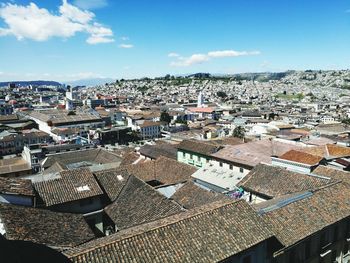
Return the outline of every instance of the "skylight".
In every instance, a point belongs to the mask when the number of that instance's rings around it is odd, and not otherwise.
[[[85,186],[81,186],[76,188],[78,192],[87,191],[91,190],[90,189],[88,185],[83,185]]]

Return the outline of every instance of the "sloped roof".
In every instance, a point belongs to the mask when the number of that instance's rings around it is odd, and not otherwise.
[[[348,147],[341,146],[334,144],[327,144],[325,145],[316,147],[308,148],[303,149],[303,151],[308,153],[320,156],[326,158],[328,158],[333,159],[331,158],[349,157],[350,155],[350,148]]]
[[[313,171],[313,174],[324,176],[331,178],[334,180],[339,180],[345,183],[346,183],[350,184],[350,172],[343,171],[338,169],[331,168],[326,166],[320,165]]]
[[[65,252],[74,262],[108,263],[123,262],[160,262],[164,263],[177,262],[218,262],[237,254],[265,240],[272,238],[273,234],[261,218],[243,199],[235,202],[217,202],[144,225],[125,230],[101,239],[84,244]]]
[[[4,204],[0,204],[0,217],[5,227],[6,233],[6,238],[10,240],[21,240],[30,241],[58,248],[69,248],[86,242],[94,238],[95,236],[85,221],[82,215],[54,212],[42,209]]]
[[[128,181],[130,175],[127,171],[121,168],[119,169],[102,171],[94,173],[97,180],[108,196],[111,201],[114,201],[119,195],[125,185]]]
[[[79,200],[95,196],[102,195],[103,192],[95,179],[93,175],[89,170],[90,169],[82,168],[80,169],[66,170],[60,172],[60,178],[55,179],[46,181],[36,182],[34,183],[34,187],[45,204],[46,206],[50,206],[63,203]]]
[[[0,175],[7,175],[5,174],[20,172],[27,171],[28,173],[29,174],[31,170],[30,164],[26,162],[23,158],[19,157],[15,157],[15,158],[8,159],[4,159],[0,160]]]
[[[155,159],[159,158],[160,156],[164,156],[173,159],[177,160],[177,150],[175,146],[170,144],[158,144],[156,145],[146,145],[142,146],[139,152],[143,155],[150,158]]]
[[[335,182],[336,180],[321,178],[304,174],[289,171],[284,168],[262,164],[259,164],[252,169],[243,179],[238,185],[249,191],[255,192],[265,196],[268,198],[272,198],[292,193],[315,189],[329,184]]]
[[[185,140],[176,146],[176,148],[182,150],[189,151],[194,153],[198,153],[204,155],[210,155],[217,152],[220,148],[220,146],[210,143],[200,141],[196,140]]]
[[[317,190],[310,196],[281,207],[266,213],[264,217],[278,239],[284,246],[288,247],[321,230],[330,225],[350,216],[350,211],[349,207],[350,199],[350,189],[348,185],[343,183],[337,183],[337,184]]]
[[[48,156],[43,165],[44,168],[47,168],[51,166],[56,162],[57,162],[64,166],[71,164],[82,162],[89,162],[97,164],[103,163],[102,164],[114,162],[121,162],[121,158],[114,153],[108,152],[102,149],[88,149],[86,150],[67,152],[57,154]]]
[[[119,193],[115,201],[104,209],[107,214],[114,222],[118,229],[123,229],[142,224],[182,212],[181,207],[176,203],[168,199],[143,181],[132,175],[128,177],[126,182],[121,189],[115,189]]]
[[[223,148],[216,153],[212,154],[213,157],[231,162],[249,166],[253,167],[261,162],[271,163],[271,156],[278,156],[282,155],[292,149],[299,150],[304,148],[300,145],[283,141],[277,139],[275,140],[264,140],[249,142],[244,144],[234,145],[235,146],[228,145]]]
[[[307,153],[301,151],[291,150],[281,156],[278,158],[282,159],[295,162],[301,163],[309,165],[317,165],[323,158],[323,157]]]
[[[182,182],[189,180],[191,176],[197,169],[194,167],[177,161],[172,159],[161,156],[156,161],[151,161],[125,166],[125,167],[129,173],[136,176],[142,180],[146,182],[156,180],[166,185],[171,184]]]
[[[207,190],[204,189],[198,186],[194,183],[192,181],[188,181],[170,197],[185,208],[190,209],[214,202],[222,200],[229,200],[229,198],[222,194]]]
[[[31,181],[26,179],[12,178],[4,178],[0,177],[0,193],[7,194],[12,194],[30,196],[35,196],[34,190]]]

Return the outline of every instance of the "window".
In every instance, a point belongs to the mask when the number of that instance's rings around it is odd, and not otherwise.
[[[220,167],[223,167],[223,163],[221,162],[219,163]]]
[[[184,159],[186,154],[185,153],[185,152],[182,153],[183,157]]]
[[[242,172],[243,174],[244,170],[241,166],[239,170],[241,174]]]
[[[233,165],[230,164],[229,167],[230,170],[233,170]]]
[[[200,158],[201,157],[197,156],[197,161],[200,162]]]
[[[193,159],[193,154],[190,154],[190,159]]]

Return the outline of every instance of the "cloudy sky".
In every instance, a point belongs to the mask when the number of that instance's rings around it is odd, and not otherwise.
[[[62,81],[103,77],[115,78],[152,77],[168,74],[182,74],[199,72],[226,73],[277,71],[292,69],[350,69],[350,1],[308,0],[145,0],[36,0],[28,1],[0,1],[0,81],[44,79]]]

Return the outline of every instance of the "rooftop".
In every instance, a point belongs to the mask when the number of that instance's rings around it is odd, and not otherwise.
[[[280,167],[272,166],[263,164],[259,164],[252,169],[238,185],[242,187],[247,191],[258,193],[268,198],[273,198],[284,195],[303,191],[312,190],[331,184],[338,180],[323,177],[319,177],[310,175],[293,172]]]
[[[1,220],[4,225],[6,233],[6,238],[10,240],[19,240],[30,241],[61,249],[68,248],[87,242],[95,237],[93,233],[85,221],[82,215],[62,213],[53,212],[48,210],[11,205],[0,204],[0,216]]]
[[[125,230],[101,239],[96,240],[77,247],[66,252],[73,262],[108,262],[113,263],[123,260],[126,262],[134,262],[137,260],[140,262],[193,262],[194,258],[197,262],[216,262],[221,261],[241,252],[265,240],[272,238],[273,234],[269,229],[260,216],[243,200],[233,202],[217,202],[196,209],[143,225]]]
[[[103,192],[94,177],[92,173],[86,168],[81,169],[67,170],[60,172],[60,178],[55,179],[46,181],[36,182],[34,183],[34,187],[43,201],[46,206],[50,206],[64,203],[83,199],[95,196],[102,195]]]

